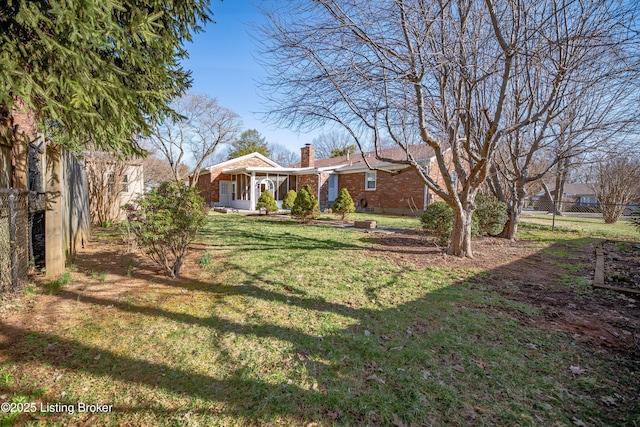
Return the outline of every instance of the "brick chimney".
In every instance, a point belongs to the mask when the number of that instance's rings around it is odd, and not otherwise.
[[[310,167],[315,167],[315,148],[311,144],[307,144],[301,148],[301,168]]]

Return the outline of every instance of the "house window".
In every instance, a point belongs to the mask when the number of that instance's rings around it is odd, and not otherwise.
[[[370,172],[366,172],[366,175],[365,190],[376,190],[377,173],[374,171]]]
[[[124,174],[122,180],[122,192],[127,193],[129,188],[128,183],[129,185],[128,175]]]

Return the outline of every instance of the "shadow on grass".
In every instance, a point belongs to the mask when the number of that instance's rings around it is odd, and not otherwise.
[[[230,286],[217,282],[159,279],[152,269],[136,268],[130,276],[190,291],[203,291],[220,297],[237,295],[269,302],[276,309],[289,306],[312,313],[332,313],[352,319],[353,325],[318,337],[301,331],[295,325],[285,326],[262,322],[257,324],[235,322],[212,315],[203,317],[76,291],[62,290],[56,297],[78,303],[112,308],[117,311],[167,319],[181,324],[197,326],[220,335],[230,334],[284,340],[291,345],[291,363],[303,369],[316,383],[311,387],[285,382],[276,384],[262,379],[252,369],[225,355],[232,374],[223,378],[130,357],[51,333],[43,333],[1,323],[3,332],[19,339],[0,349],[5,358],[14,361],[25,361],[161,389],[171,394],[225,404],[218,414],[264,423],[285,419],[287,423],[301,425],[312,421],[330,424],[334,421],[350,425],[432,424],[438,421],[451,425],[474,422],[507,425],[519,424],[523,415],[550,423],[588,417],[610,424],[631,420],[638,408],[634,401],[612,412],[598,400],[600,393],[610,392],[602,386],[595,386],[595,391],[577,382],[565,365],[568,361],[585,356],[567,338],[559,335],[547,342],[550,332],[531,323],[532,315],[507,300],[493,302],[483,283],[487,276],[470,276],[446,286],[426,289],[420,296],[407,302],[382,308],[355,307],[287,290],[284,282],[268,278],[266,269],[255,271],[234,263],[226,263],[226,267],[255,283]],[[155,404],[116,405],[115,414],[147,412],[161,420],[172,419],[177,422],[189,412],[215,418],[208,410],[186,408],[178,411]],[[282,233],[278,236],[287,248],[291,245],[307,250],[357,248],[363,247],[316,239],[310,242],[301,242]],[[371,299],[402,280],[399,269],[384,283],[369,283],[363,292]],[[100,270],[115,271],[127,260],[110,251],[94,254],[101,259]],[[493,277],[511,276],[514,271],[526,271],[532,267],[526,258],[490,272]],[[559,392],[559,387],[571,389],[549,408],[535,403]],[[262,240],[267,232],[244,232],[243,239]],[[554,343],[558,348],[535,349],[535,342]],[[212,337],[210,352],[223,351]],[[122,276],[110,285],[125,284],[129,277]],[[475,399],[474,405],[492,410],[475,410],[466,399]],[[240,250],[246,250],[248,245],[238,243]],[[283,289],[279,291],[262,288],[268,286]],[[75,403],[71,397],[60,403]],[[16,392],[6,387],[1,392]]]

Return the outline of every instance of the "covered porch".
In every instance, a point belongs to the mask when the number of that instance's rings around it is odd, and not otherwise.
[[[282,209],[282,202],[288,191],[298,189],[297,176],[303,173],[313,173],[313,170],[305,170],[298,168],[275,168],[253,167],[242,167],[244,168],[226,169],[222,171],[229,179],[220,181],[220,199],[218,205],[222,207],[229,207],[240,210],[255,211],[258,199],[265,191],[269,190],[273,196],[279,208]]]

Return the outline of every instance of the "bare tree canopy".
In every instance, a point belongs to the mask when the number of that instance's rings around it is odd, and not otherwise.
[[[332,152],[344,150],[346,147],[355,145],[356,143],[353,137],[346,132],[333,131],[322,133],[312,140],[312,145],[314,146],[316,157],[322,159],[333,157]]]
[[[595,183],[593,187],[602,212],[605,223],[612,224],[616,222],[627,208],[627,205],[632,202],[638,202],[640,199],[640,159],[620,155],[608,159],[599,163],[595,166]]]
[[[280,144],[274,143],[268,143],[269,158],[278,164],[285,167],[294,165],[300,162],[300,153],[293,152],[286,147]]]
[[[637,130],[640,116],[636,87],[640,79],[640,67],[631,67],[628,61],[617,60],[614,56],[624,56],[624,52],[615,52],[623,46],[612,46],[609,52],[611,60],[605,63],[597,70],[588,70],[591,78],[581,79],[579,84],[568,84],[564,86],[565,96],[555,104],[543,121],[506,136],[506,143],[498,150],[490,183],[494,194],[507,205],[509,218],[502,233],[503,237],[515,239],[518,222],[529,188],[537,181],[553,172],[555,180],[554,188],[558,189],[554,198],[558,207],[562,206],[563,189],[573,169],[580,165],[611,153],[624,151],[627,145],[624,137]],[[509,113],[520,115],[522,111],[514,110]]]
[[[155,153],[149,155],[143,159],[141,161],[144,171],[144,185],[146,189],[158,187],[162,183],[173,179],[173,171],[168,161],[161,155],[159,156]],[[189,167],[181,163],[179,166],[178,172],[179,176],[187,176],[189,173]]]
[[[217,99],[204,95],[198,95],[188,94],[174,101],[171,106],[181,117],[177,119],[170,118],[163,122],[154,123],[152,135],[145,141],[167,160],[170,166],[175,181],[182,181],[186,179],[182,166],[184,162],[192,162],[193,168],[191,184],[195,185],[201,170],[205,163],[213,154],[219,146],[231,143],[236,140],[240,130],[240,119],[233,111],[219,105]]]
[[[543,125],[560,105],[573,88],[590,86],[599,67],[611,60],[611,47],[627,45],[636,37],[634,15],[627,9],[639,7],[632,2],[591,0],[463,0],[426,2],[417,0],[321,0],[310,2],[300,0],[270,2],[263,7],[267,22],[262,28],[263,60],[269,73],[262,86],[271,105],[270,116],[274,121],[299,128],[312,128],[330,123],[341,125],[361,147],[372,141],[379,159],[407,165],[415,169],[428,187],[454,209],[455,219],[449,253],[459,256],[471,256],[471,217],[475,207],[475,197],[488,176],[498,150],[506,144],[508,135]],[[438,168],[446,183],[441,187],[428,176],[426,168],[412,157],[407,147],[414,143],[426,144],[434,150]],[[384,159],[380,152],[380,141],[386,138],[406,150],[406,160]],[[624,56],[628,52],[618,49],[615,58],[635,66],[635,60]]]

